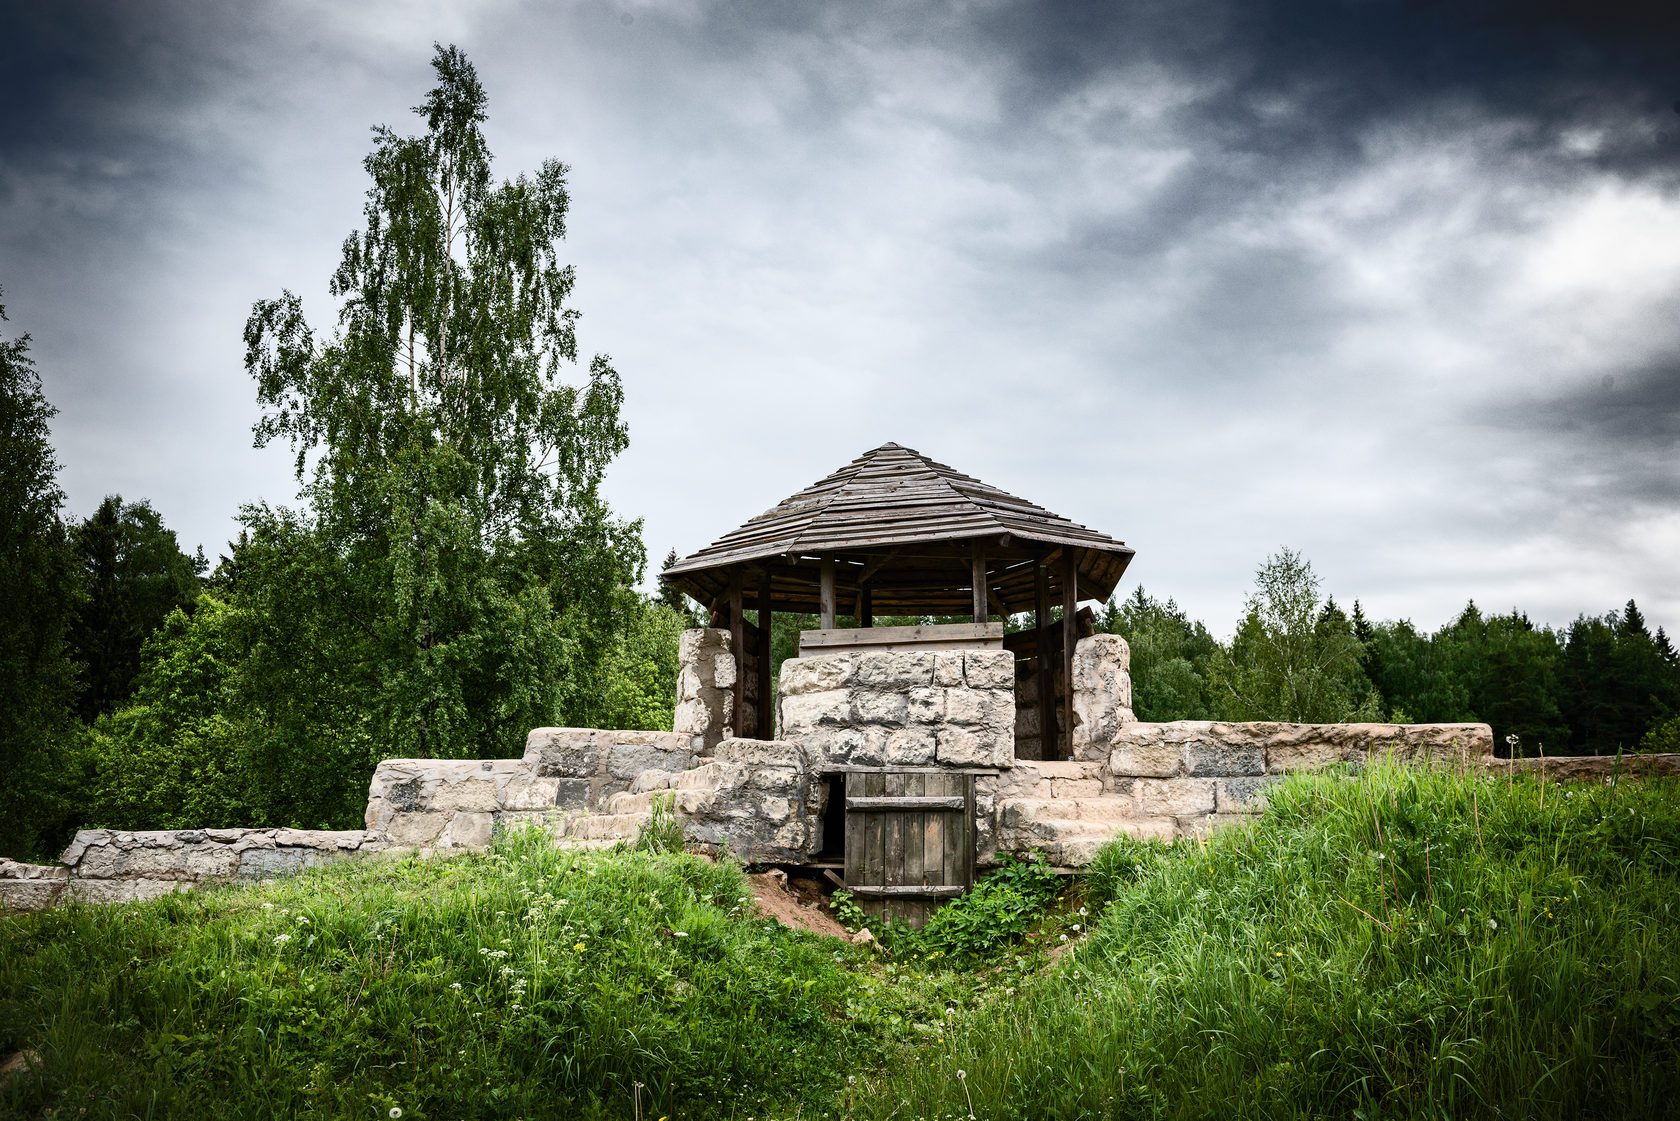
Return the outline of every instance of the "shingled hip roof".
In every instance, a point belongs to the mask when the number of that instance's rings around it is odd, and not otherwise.
[[[998,546],[1046,552],[1071,545],[1081,551],[1081,591],[1107,598],[1134,551],[1125,544],[892,442],[870,451],[662,572],[662,578],[685,589],[708,590],[714,581],[694,577],[725,567],[789,557],[875,553],[913,545],[987,540]]]

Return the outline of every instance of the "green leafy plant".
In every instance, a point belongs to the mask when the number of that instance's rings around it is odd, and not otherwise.
[[[684,851],[685,845],[682,824],[673,811],[676,794],[669,792],[654,792],[651,797],[648,821],[643,826],[634,845],[637,850],[653,853],[674,853]]]

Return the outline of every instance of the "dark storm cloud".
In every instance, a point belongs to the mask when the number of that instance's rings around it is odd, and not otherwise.
[[[1324,150],[1357,159],[1360,136],[1373,122],[1465,98],[1490,114],[1525,123],[1520,142],[1544,148],[1556,147],[1573,128],[1605,130],[1590,157],[1603,166],[1674,173],[1680,91],[1680,9],[1668,2],[1489,0],[1447,3],[1326,0],[1234,0],[1224,3],[1171,2],[1122,5],[1045,0],[996,7],[975,21],[986,47],[1014,59],[1020,79],[1011,93],[1024,116],[1075,93],[1118,65],[1148,59],[1209,81],[1212,94],[1197,104],[1193,116],[1231,152],[1254,152],[1271,160]]]

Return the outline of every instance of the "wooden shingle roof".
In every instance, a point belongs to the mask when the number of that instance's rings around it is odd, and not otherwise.
[[[777,609],[807,610],[815,603],[816,557],[833,556],[841,560],[840,586],[868,581],[877,610],[932,613],[961,605],[970,576],[957,562],[976,541],[985,549],[994,593],[1013,605],[1031,596],[1031,565],[1058,556],[1065,547],[1077,549],[1080,598],[1108,598],[1134,552],[1125,544],[892,442],[870,451],[666,570],[661,578],[708,604],[727,587],[731,568],[744,565],[772,570]]]

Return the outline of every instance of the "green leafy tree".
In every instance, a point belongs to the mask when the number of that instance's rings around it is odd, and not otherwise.
[[[177,608],[146,641],[131,703],[97,719],[91,733],[96,772],[90,786],[86,824],[114,828],[185,828],[253,826],[266,823],[259,806],[267,779],[247,769],[230,685],[243,653],[238,635],[236,607],[205,594],[196,601],[191,615]]]
[[[1210,718],[1205,670],[1219,645],[1201,621],[1191,621],[1171,597],[1164,603],[1150,596],[1139,585],[1125,601],[1111,601],[1099,615],[1098,630],[1124,636],[1130,649],[1134,712],[1141,721],[1161,721]]]
[[[1257,569],[1256,586],[1228,651],[1218,650],[1208,663],[1211,704],[1220,719],[1325,723],[1379,719],[1380,701],[1360,667],[1362,648],[1346,615],[1331,600],[1320,601],[1320,582],[1309,562],[1291,550],[1281,549]]]
[[[29,353],[29,335],[0,340],[0,777],[0,855],[40,856],[59,841],[65,805],[61,782],[69,763],[67,747],[74,739],[73,705],[76,692],[76,669],[68,639],[79,596],[73,553],[59,513],[65,497],[57,483],[57,462],[50,444],[49,421],[57,413],[47,400]],[[0,323],[7,318],[0,304]]]
[[[157,512],[145,501],[125,503],[116,495],[106,497],[94,514],[74,528],[71,541],[84,575],[85,593],[72,630],[74,655],[84,665],[80,712],[85,721],[113,710],[129,698],[139,668],[142,645],[172,611],[191,609],[197,598],[204,560],[182,554],[174,532],[166,528]]]
[[[266,410],[256,442],[290,441],[307,512],[251,507],[243,515],[250,541],[238,559],[238,587],[250,606],[252,660],[239,693],[261,709],[265,754],[334,766],[384,755],[495,757],[518,751],[529,726],[598,713],[604,705],[590,683],[609,654],[645,561],[638,523],[615,519],[600,494],[602,474],[627,443],[619,378],[604,355],[593,358],[580,385],[561,376],[577,361],[572,269],[557,259],[569,202],[563,165],[550,159],[534,175],[494,184],[482,129],[487,101],[473,69],[459,49],[438,47],[433,63],[439,82],[417,109],[428,130],[415,138],[376,128],[364,229],[346,239],[331,291],[342,301],[336,332],[319,341],[292,293],[257,303],[246,326],[247,362]]]

